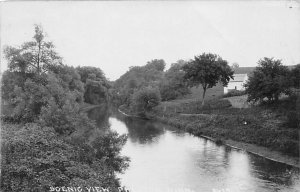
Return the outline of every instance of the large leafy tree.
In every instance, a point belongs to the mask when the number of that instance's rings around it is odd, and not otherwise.
[[[24,73],[31,73],[40,74],[44,72],[49,71],[49,69],[52,65],[56,65],[61,63],[61,57],[55,52],[53,43],[45,40],[45,33],[40,25],[35,25],[35,34],[32,41],[26,42],[19,47],[15,47],[7,46],[4,50],[4,54],[8,62],[8,67],[10,71],[16,71]]]
[[[158,71],[164,71],[166,63],[165,62],[163,59],[153,59],[155,60],[148,61],[145,67],[150,69],[154,69]]]
[[[225,86],[227,85],[231,77],[233,80],[233,73],[234,73],[228,64],[229,63],[225,60],[224,60],[219,56],[215,54],[209,53],[204,53],[202,54],[194,57],[194,60],[189,61],[185,66],[184,64],[183,69],[185,72],[184,79],[188,82],[189,86],[197,86],[201,85],[203,89],[202,103],[202,107],[204,105],[205,97],[205,96],[207,89],[214,87],[219,82],[220,82]]]
[[[188,88],[187,84],[184,80],[184,74],[185,74],[182,68],[186,63],[186,61],[182,60],[180,60],[175,63],[171,64],[171,67],[164,73],[164,77],[160,83],[159,87],[162,99],[163,100],[170,100],[178,98],[190,93],[190,89]]]
[[[82,67],[78,67],[77,66],[76,71],[80,74],[81,80],[85,85],[84,88],[85,86],[84,98],[85,102],[93,104],[99,104],[107,101],[108,99],[108,90],[110,87],[110,85],[103,72],[100,68],[92,67],[88,66],[84,66]]]
[[[253,73],[249,78],[248,82],[245,85],[246,91],[248,95],[248,101],[255,101],[253,102],[262,101],[266,98],[270,101],[277,101],[281,93],[289,94],[292,83],[291,79],[289,77],[289,69],[285,66],[283,66],[281,60],[276,60],[273,58],[266,58],[266,57],[258,61],[258,65]]]
[[[150,86],[151,87],[158,87],[163,77],[165,65],[165,61],[161,59],[153,59],[155,60],[148,61],[146,65],[142,66],[136,66],[130,67],[128,71],[117,80],[116,80],[114,84],[113,91],[115,94],[115,98],[113,98],[114,103],[115,102],[120,102],[117,104],[123,104],[130,105],[131,103],[131,99],[135,90],[139,90],[146,87]]]

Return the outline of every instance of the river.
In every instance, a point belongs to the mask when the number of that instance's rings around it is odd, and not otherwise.
[[[113,112],[108,115],[103,115],[99,114],[99,110],[95,109],[89,112],[89,116],[97,121],[98,126],[102,126],[104,116],[111,129],[120,134],[128,134],[128,139],[122,150],[122,154],[129,157],[131,161],[130,166],[124,173],[118,175],[121,180],[121,184],[127,187],[132,192],[220,192],[272,192],[276,191],[289,192],[293,192],[300,191],[300,184],[299,169],[281,163],[275,162],[259,156],[225,146],[217,145],[213,142],[204,138],[196,137],[177,129],[158,122],[127,117],[118,112]]]

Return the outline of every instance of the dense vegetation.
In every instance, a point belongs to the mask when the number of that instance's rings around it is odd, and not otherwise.
[[[1,117],[2,138],[1,159],[1,191],[49,191],[51,187],[89,187],[94,186],[108,188],[112,191],[116,191],[120,184],[116,176],[116,172],[122,172],[128,165],[128,158],[120,156],[120,151],[126,140],[126,136],[120,136],[108,130],[105,134],[94,135],[92,141],[80,133],[86,133],[97,129],[95,123],[88,118],[86,114],[80,112],[80,107],[84,101],[94,101],[88,94],[91,88],[101,94],[95,99],[104,98],[102,102],[106,103],[108,95],[107,89],[109,86],[104,75],[100,69],[88,67],[73,68],[63,64],[61,58],[55,51],[52,43],[45,41],[45,36],[41,26],[35,26],[35,33],[33,41],[24,43],[20,48],[10,47],[5,48],[4,54],[8,62],[8,70],[4,72],[2,79],[2,107],[10,108],[5,110]]]
[[[190,92],[186,85],[186,83],[183,78],[184,74],[182,70],[182,66],[186,63],[180,59],[177,63],[172,64],[170,68],[164,72],[165,64],[164,60],[155,59],[155,60],[150,61],[144,66],[138,66],[130,67],[129,71],[120,77],[114,84],[113,89],[111,89],[112,100],[114,104],[121,105],[126,105],[131,111],[135,111],[137,113],[148,110],[157,105],[161,100],[163,101],[170,100],[182,97]]]
[[[265,58],[258,61],[258,66],[250,77],[248,81],[245,86],[246,88],[246,92],[248,95],[248,101],[254,101],[254,102],[258,101],[262,102],[266,97],[270,101],[277,101],[282,93],[289,95],[291,94],[291,87],[297,83],[299,77],[292,77],[294,73],[297,74],[297,73],[290,71],[287,66],[283,66],[280,60],[275,60],[272,58]]]

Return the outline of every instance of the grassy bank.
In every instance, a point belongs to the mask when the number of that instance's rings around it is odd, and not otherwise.
[[[163,102],[150,113],[148,115],[167,124],[177,127],[197,136],[201,136],[203,135],[214,138],[219,144],[226,140],[238,141],[265,147],[269,149],[282,152],[291,156],[299,157],[299,130],[290,121],[289,117],[290,113],[296,111],[295,98],[281,100],[280,103],[271,105],[254,106],[247,108],[233,108],[228,100],[224,99],[212,100],[208,101],[202,109],[200,100],[180,100],[168,102]]]

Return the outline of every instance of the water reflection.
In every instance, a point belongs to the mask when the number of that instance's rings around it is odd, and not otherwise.
[[[110,128],[121,134],[128,134],[128,140],[122,151],[123,155],[129,156],[131,160],[129,169],[124,174],[120,176],[122,184],[132,189],[133,192],[159,191],[164,192],[174,189],[187,189],[197,192],[219,190],[234,192],[271,192],[275,191],[294,192],[300,189],[299,169],[279,163],[274,162],[261,157],[227,147],[223,146],[218,146],[214,143],[206,139],[195,137],[162,124],[156,122],[126,117],[118,113],[112,113],[109,119]]]
[[[164,133],[164,130],[162,126],[161,126],[157,123],[150,121],[146,121],[141,119],[128,117],[125,117],[121,119],[116,116],[116,118],[122,121],[127,129],[128,138],[130,142],[142,144],[150,144],[154,142],[155,142],[156,137],[157,138]]]
[[[109,127],[109,121],[108,121],[110,114],[111,116],[111,111],[109,110],[107,105],[103,104],[103,105],[94,108],[89,111],[88,116],[91,120],[92,118],[96,123],[97,127],[105,129]]]

